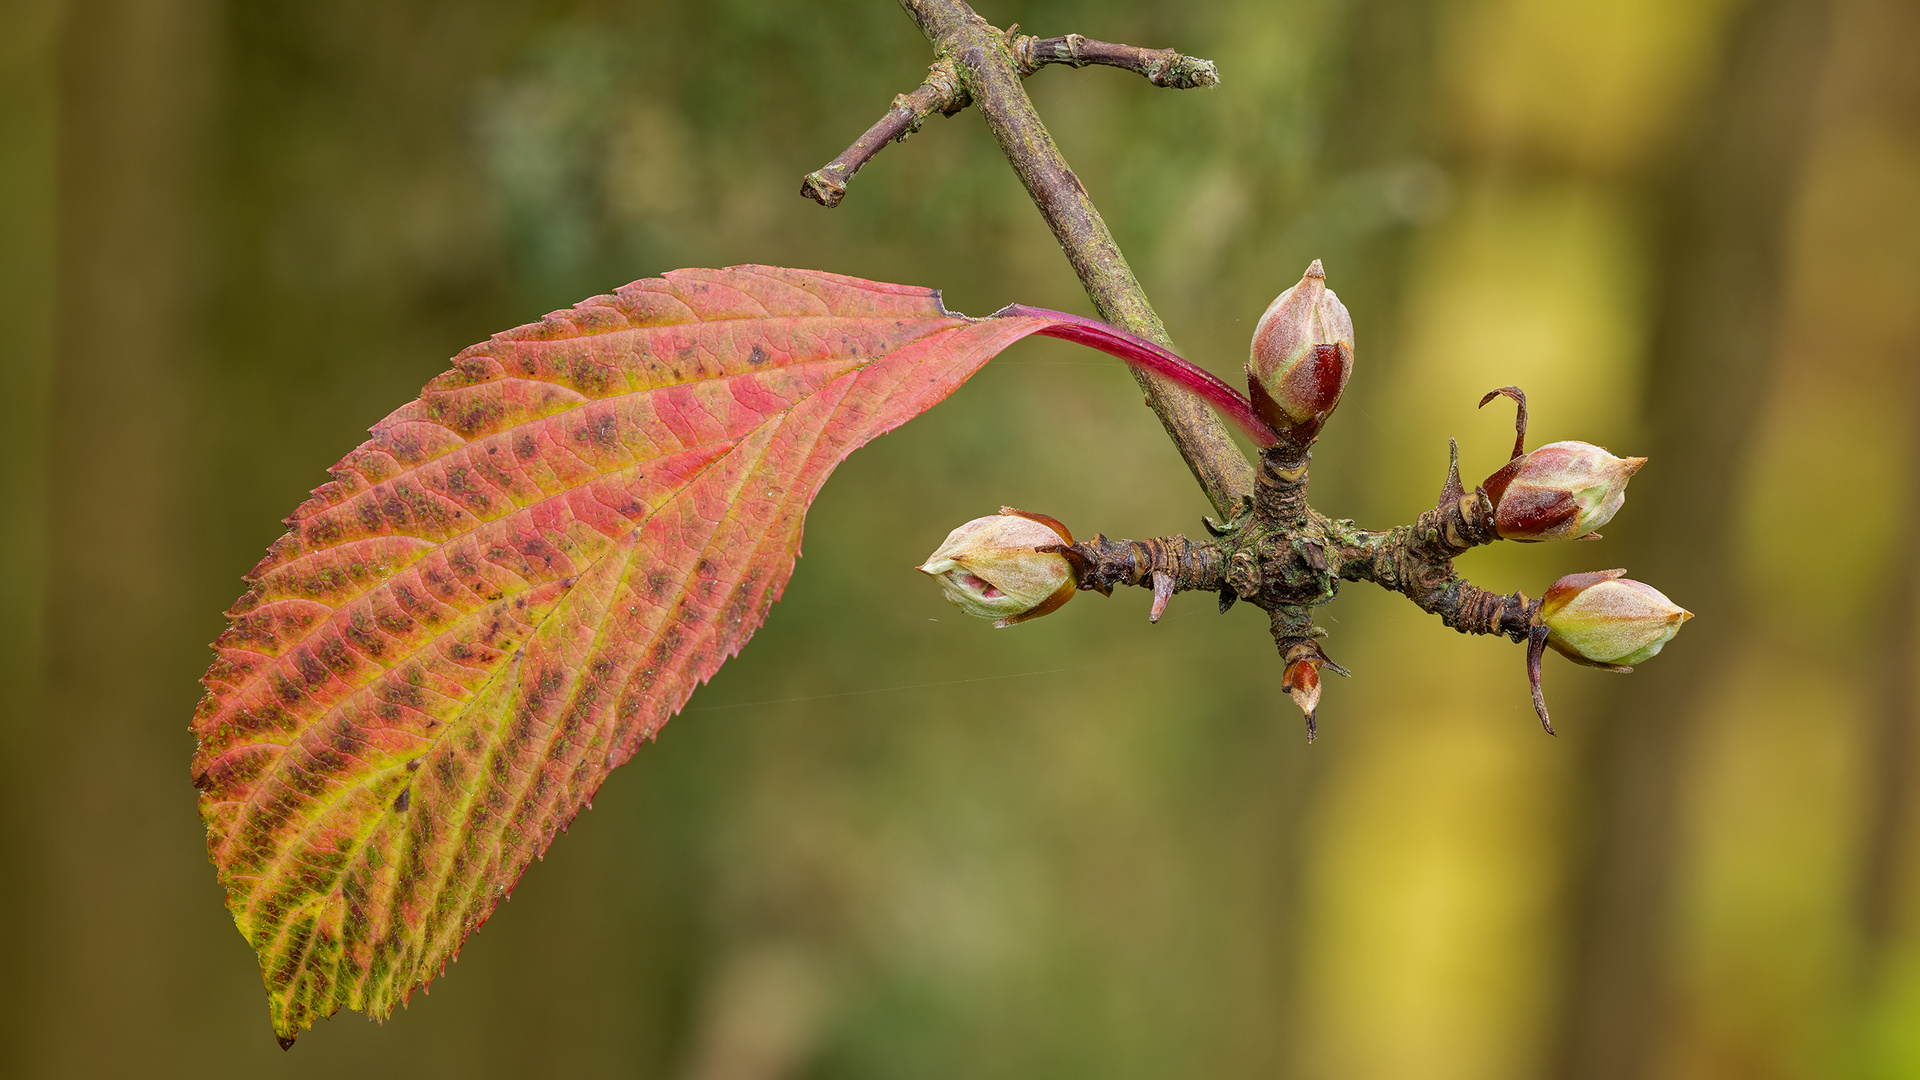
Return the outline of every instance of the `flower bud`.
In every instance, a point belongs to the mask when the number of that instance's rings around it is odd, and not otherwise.
[[[1320,672],[1323,666],[1345,677],[1349,672],[1328,658],[1316,639],[1301,637],[1283,639],[1281,643],[1283,660],[1285,664],[1283,688],[1292,698],[1305,716],[1308,743],[1314,742],[1317,732],[1317,708],[1321,695],[1322,680]]]
[[[1285,667],[1283,687],[1308,719],[1309,725],[1313,724],[1321,694],[1321,680],[1319,674],[1320,660],[1310,657],[1305,657],[1291,662]]]
[[[1548,644],[1570,659],[1585,665],[1627,670],[1657,654],[1693,614],[1677,606],[1652,586],[1624,578],[1625,570],[1614,570],[1568,575],[1558,580],[1543,597],[1539,615],[1548,632]]]
[[[1052,518],[1003,507],[999,515],[977,518],[955,529],[918,570],[938,578],[946,599],[973,615],[997,620],[995,626],[1004,627],[1052,612],[1071,598],[1077,586],[1072,564],[1061,553],[1035,551],[1039,547],[1074,543],[1068,529]]]
[[[1502,538],[1530,541],[1567,540],[1583,538],[1612,519],[1623,503],[1628,480],[1646,463],[1646,458],[1618,458],[1602,448],[1585,442],[1567,441],[1548,444],[1515,459],[1487,479],[1482,486],[1495,507],[1494,528]]]
[[[1274,300],[1256,326],[1248,366],[1250,396],[1258,413],[1279,431],[1310,439],[1327,415],[1335,408],[1351,373],[1353,358],[1353,328],[1347,310],[1332,291],[1327,289],[1321,262],[1314,260],[1299,283]]]

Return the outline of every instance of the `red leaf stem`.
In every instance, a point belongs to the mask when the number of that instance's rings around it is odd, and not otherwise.
[[[1247,397],[1222,380],[1184,358],[1156,344],[1101,322],[1063,312],[1014,304],[995,312],[995,318],[1032,318],[1044,320],[1046,324],[1032,333],[1080,343],[1121,359],[1129,364],[1165,377],[1195,393],[1262,448],[1277,445],[1279,437],[1259,415]]]

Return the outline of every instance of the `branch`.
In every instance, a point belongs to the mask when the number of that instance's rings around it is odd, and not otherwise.
[[[1005,34],[985,22],[961,0],[899,0],[943,58],[952,62],[964,91],[982,113],[1007,158],[1045,218],[1103,321],[1170,348],[1172,343],[1091,199],[1064,159],[1023,89],[1020,70]],[[1238,515],[1253,487],[1253,468],[1231,441],[1219,419],[1196,396],[1138,368],[1133,372],[1152,408],[1218,512],[1229,519]]]
[[[1218,593],[1221,613],[1242,599],[1268,612],[1271,633],[1286,665],[1286,687],[1306,717],[1309,742],[1314,737],[1322,667],[1344,675],[1318,642],[1327,633],[1312,623],[1313,609],[1335,599],[1340,581],[1366,580],[1400,594],[1461,633],[1504,636],[1527,645],[1527,672],[1538,716],[1547,733],[1554,733],[1540,686],[1540,660],[1549,635],[1540,619],[1541,603],[1519,592],[1497,595],[1458,576],[1452,561],[1467,550],[1499,540],[1494,521],[1495,507],[1484,492],[1460,493],[1455,463],[1439,502],[1410,524],[1384,531],[1365,530],[1346,520],[1330,520],[1306,504],[1309,452],[1286,443],[1263,450],[1252,510],[1201,541],[1175,536],[1143,540],[1116,540],[1097,534],[1089,540],[1034,549],[1062,554],[1071,565],[1077,588],[1110,595],[1117,584],[1147,587],[1154,593],[1149,618],[1157,623],[1174,592],[1196,590]]]
[[[930,67],[928,79],[911,94],[897,95],[890,110],[832,162],[804,177],[800,194],[832,209],[844,198],[847,181],[891,142],[900,142],[916,132],[934,111],[950,117],[971,104],[966,91],[960,84],[952,62],[944,56]],[[1009,48],[1022,79],[1049,64],[1064,64],[1076,68],[1091,65],[1116,67],[1139,74],[1158,87],[1181,89],[1209,87],[1219,84],[1218,68],[1211,62],[1170,49],[1152,49],[1100,41],[1073,34],[1043,39],[1028,35],[1013,36],[1009,30]]]
[[[804,177],[801,193],[826,207],[836,207],[845,194],[847,181],[890,142],[900,141],[917,132],[928,116],[935,112],[951,116],[970,103],[950,60],[943,58],[930,67],[927,79],[913,93],[895,96],[892,109],[828,165]]]
[[[1334,598],[1338,580],[1366,580],[1401,594],[1461,633],[1504,636],[1523,643],[1534,629],[1539,603],[1521,593],[1495,594],[1457,575],[1451,561],[1470,549],[1496,541],[1490,502],[1478,491],[1427,509],[1414,523],[1383,531],[1362,530],[1349,521],[1332,521],[1304,504],[1305,463],[1277,449],[1264,454],[1256,506],[1245,526],[1216,539],[1192,540],[1179,536],[1141,540],[1114,540],[1100,535],[1060,549],[1074,565],[1079,588],[1108,594],[1118,584],[1152,587],[1157,593],[1199,590],[1221,593],[1223,610],[1238,598],[1276,614],[1275,636],[1312,637],[1310,609]]]
[[[1172,49],[1155,50],[1089,39],[1077,34],[1042,39],[1023,34],[1012,41],[1011,50],[1023,77],[1048,64],[1065,64],[1076,68],[1091,65],[1111,66],[1135,72],[1156,86],[1178,89],[1209,87],[1219,84],[1217,67],[1210,61],[1182,54]]]

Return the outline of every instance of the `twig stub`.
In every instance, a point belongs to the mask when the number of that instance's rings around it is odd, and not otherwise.
[[[926,80],[914,92],[896,96],[891,109],[846,150],[827,165],[803,178],[801,194],[829,208],[837,206],[845,194],[847,181],[884,148],[889,142],[902,141],[919,130],[926,118],[936,112],[951,116],[964,108],[970,101],[950,59],[941,58],[931,66]]]
[[[1210,61],[1186,55],[1172,49],[1151,49],[1090,39],[1077,34],[1045,39],[1023,34],[1012,39],[1011,48],[1023,78],[1050,64],[1064,64],[1076,68],[1091,65],[1109,66],[1131,71],[1144,77],[1154,85],[1166,88],[1187,89],[1215,86],[1219,81],[1217,67]]]

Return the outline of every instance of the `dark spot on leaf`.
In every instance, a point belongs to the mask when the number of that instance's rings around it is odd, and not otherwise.
[[[317,547],[329,546],[341,538],[342,532],[340,525],[329,516],[322,515],[307,520],[302,528],[302,532],[308,542]]]
[[[504,415],[504,410],[498,402],[490,397],[476,396],[459,414],[456,419],[457,430],[464,434],[471,435],[490,430],[499,424]]]
[[[616,417],[610,412],[603,412],[588,421],[575,436],[579,441],[590,441],[601,449],[611,451],[619,446]]]
[[[413,709],[420,709],[424,703],[424,693],[420,686],[410,682],[399,681],[392,684],[389,692],[392,700],[402,706]]]
[[[317,571],[303,583],[303,591],[310,597],[316,598],[328,595],[341,589],[347,582],[347,577],[337,568],[329,567]]]
[[[394,458],[404,464],[412,464],[425,457],[424,447],[418,437],[410,433],[400,432],[390,436],[387,448]]]
[[[320,661],[336,674],[345,675],[351,674],[357,666],[351,656],[346,644],[338,635],[326,634],[316,641],[314,649]]]
[[[317,686],[327,681],[329,677],[329,673],[325,666],[307,649],[297,651],[294,657],[295,665],[309,687]]]
[[[331,734],[330,741],[332,748],[338,753],[344,756],[355,756],[365,745],[349,731],[345,729],[344,720],[341,726],[337,726]]]
[[[410,584],[403,583],[393,585],[392,594],[398,606],[405,612],[411,615],[416,615],[422,611],[430,608],[430,601],[416,593]]]

